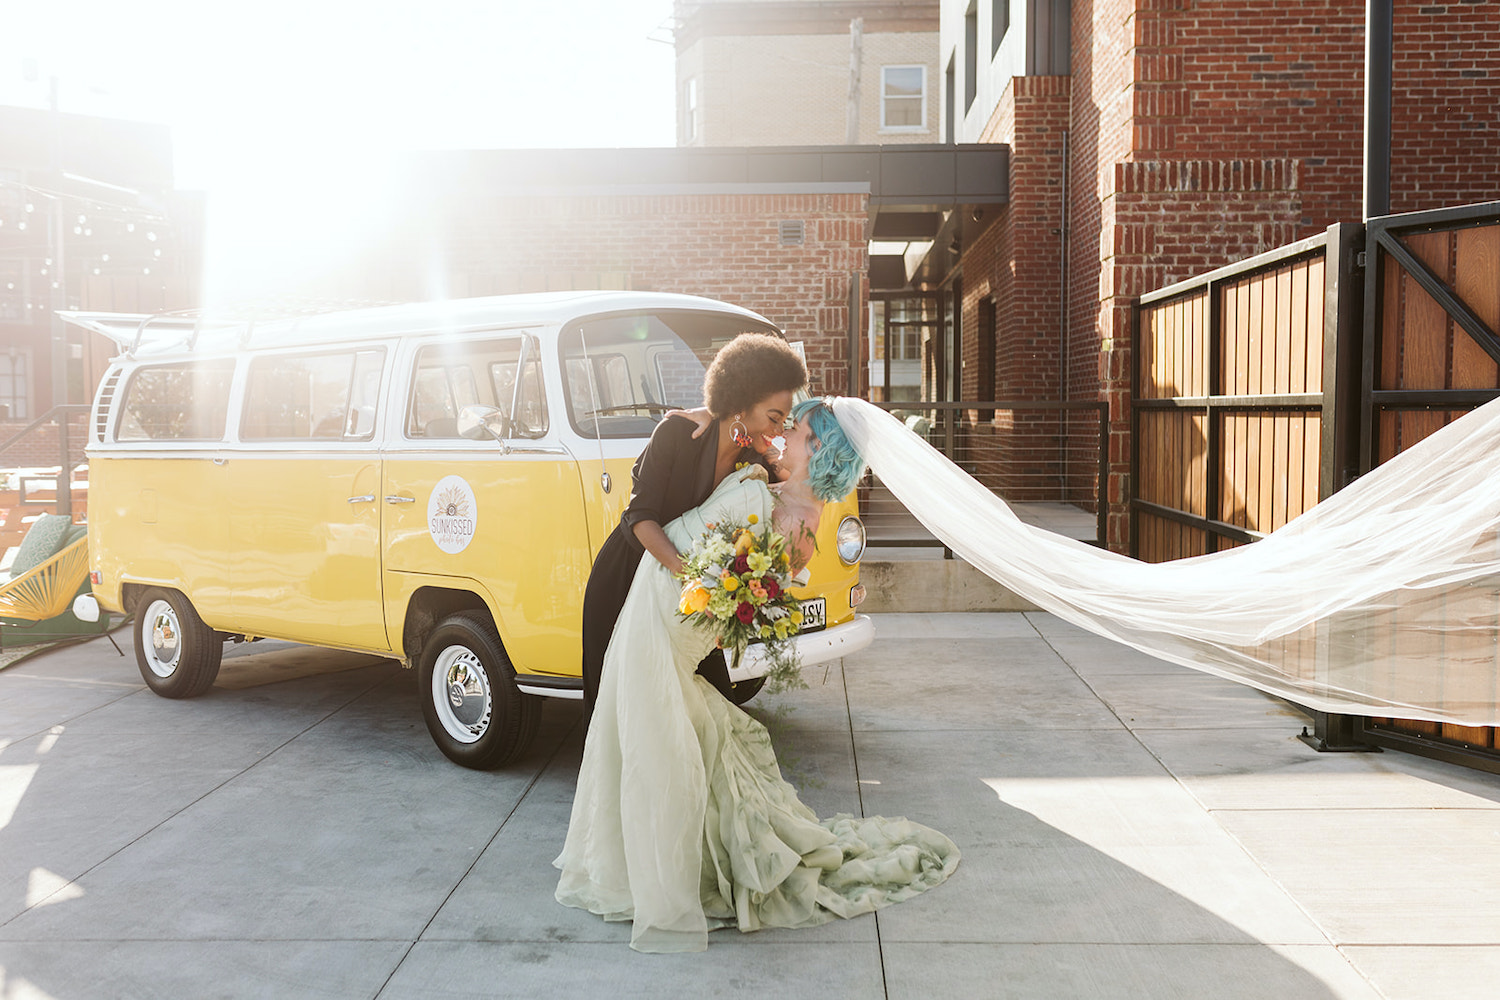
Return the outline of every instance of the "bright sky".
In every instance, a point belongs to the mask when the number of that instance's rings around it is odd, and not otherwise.
[[[208,192],[207,292],[247,289],[225,277],[232,269],[268,265],[266,252],[276,246],[279,269],[293,268],[312,249],[293,239],[287,227],[318,218],[323,236],[355,240],[382,195],[382,178],[368,168],[384,150],[675,145],[674,58],[670,32],[671,0],[255,0],[10,0],[0,41],[0,103],[46,108],[51,77],[57,77],[62,111],[165,123],[172,127],[178,187]]]

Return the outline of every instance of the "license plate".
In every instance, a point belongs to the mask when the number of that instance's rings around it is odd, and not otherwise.
[[[804,617],[799,630],[804,633],[823,629],[826,625],[826,599],[821,598],[802,601],[800,609]]]

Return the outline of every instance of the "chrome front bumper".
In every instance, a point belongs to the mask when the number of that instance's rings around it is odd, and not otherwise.
[[[856,615],[853,620],[840,625],[798,637],[797,648],[801,664],[805,667],[822,663],[854,653],[869,646],[874,639],[875,631],[872,619],[866,615]],[[763,646],[756,644],[747,648],[738,667],[729,668],[730,680],[737,683],[764,675],[769,666]]]

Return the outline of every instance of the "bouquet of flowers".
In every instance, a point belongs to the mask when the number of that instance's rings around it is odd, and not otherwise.
[[[758,517],[752,513],[745,524],[712,523],[684,559],[679,613],[694,626],[712,632],[720,648],[734,651],[734,661],[737,665],[748,643],[763,642],[771,664],[765,678],[772,692],[800,685],[795,645],[792,641],[802,623],[801,603],[787,591],[792,584],[791,559],[785,537],[765,525],[757,528]]]

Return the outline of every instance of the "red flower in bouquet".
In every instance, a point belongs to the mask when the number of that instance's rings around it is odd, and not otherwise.
[[[763,585],[767,595],[767,599],[773,601],[780,597],[782,589],[774,577],[768,575],[763,578]]]
[[[742,623],[749,624],[755,616],[755,609],[753,605],[747,602],[741,602],[738,607],[736,613],[738,618]]]

